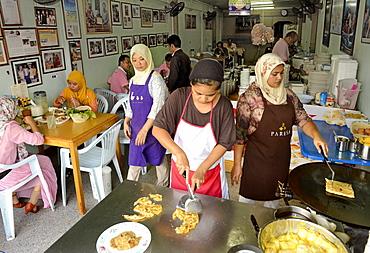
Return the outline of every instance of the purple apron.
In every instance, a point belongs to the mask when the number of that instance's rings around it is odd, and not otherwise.
[[[152,128],[148,131],[145,143],[140,146],[135,145],[135,140],[139,132],[142,128],[146,121],[151,109],[153,103],[153,99],[149,92],[149,85],[148,85],[154,71],[152,71],[147,80],[145,85],[137,85],[132,83],[130,87],[130,105],[132,112],[132,119],[130,123],[131,127],[131,137],[129,153],[129,157],[128,164],[132,166],[137,166],[144,167],[149,163],[155,166],[159,166],[163,160],[165,153],[165,149],[157,140],[152,134]]]

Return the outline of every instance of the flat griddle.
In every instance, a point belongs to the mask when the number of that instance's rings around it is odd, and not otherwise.
[[[370,226],[370,173],[359,169],[344,165],[335,164],[331,164],[335,174],[334,180],[348,183],[352,185],[355,195],[354,199],[338,196],[325,192],[325,178],[331,179],[331,173],[326,164],[321,162],[315,162],[301,165],[295,168],[289,175],[289,186],[295,196],[313,209],[336,220],[351,224],[369,228]]]

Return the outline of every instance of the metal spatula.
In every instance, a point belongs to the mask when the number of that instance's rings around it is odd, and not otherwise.
[[[332,174],[331,182],[332,181],[333,181],[335,173],[333,169],[332,169],[326,156],[324,153],[322,146],[320,146],[320,150],[322,155],[324,159]]]
[[[189,194],[182,196],[178,203],[176,207],[185,211],[193,211],[198,213],[202,211],[202,207],[200,199],[194,195],[188,182],[186,179],[186,175],[184,171],[183,177],[185,178],[185,179]]]

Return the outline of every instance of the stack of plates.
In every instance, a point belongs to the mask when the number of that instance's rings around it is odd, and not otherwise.
[[[327,72],[321,71],[311,71],[308,77],[307,94],[312,95],[314,96],[316,92],[321,92],[325,91],[328,92],[330,83],[330,78],[331,74]]]

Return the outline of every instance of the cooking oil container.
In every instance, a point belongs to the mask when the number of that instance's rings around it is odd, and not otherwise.
[[[33,99],[37,106],[42,106],[43,109],[43,113],[46,113],[48,111],[48,107],[47,96],[45,91],[35,91],[34,93],[34,97]]]

